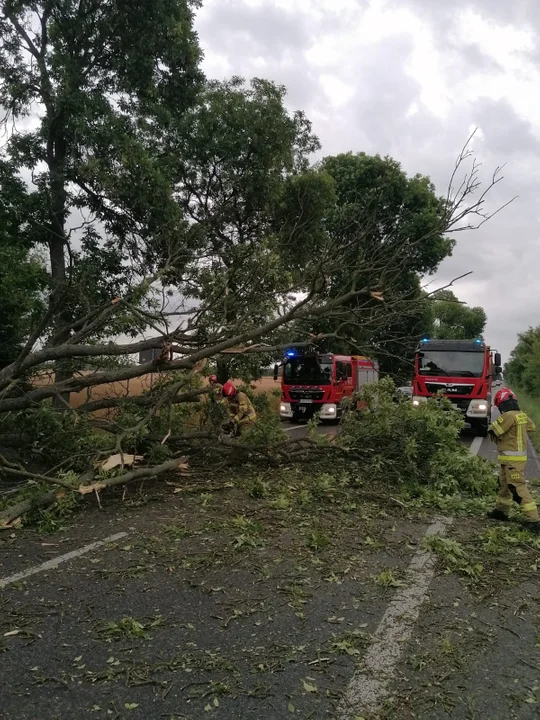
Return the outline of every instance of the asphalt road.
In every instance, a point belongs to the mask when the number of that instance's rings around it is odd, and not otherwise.
[[[395,501],[381,504],[359,489],[357,501],[348,511],[332,504],[311,519],[309,507],[295,524],[284,498],[269,502],[251,500],[244,493],[235,505],[232,491],[185,495],[170,488],[164,500],[153,502],[129,495],[121,505],[103,502],[103,510],[87,511],[64,531],[41,535],[0,534],[0,720],[162,720],[283,720],[290,717],[300,720],[447,720],[532,720],[540,716],[540,657],[539,548],[525,539],[482,571],[503,583],[474,585],[475,560],[456,555],[456,566],[437,565],[424,547],[425,537],[440,532],[472,553],[487,533],[511,532],[507,525],[491,525],[482,517],[451,517],[452,509],[409,509]],[[495,448],[489,441],[463,434],[462,441],[482,457],[495,459]],[[314,523],[344,514],[335,536]],[[532,452],[527,469],[529,479],[540,476],[538,461]],[[304,435],[307,427],[283,425],[288,433]],[[323,425],[318,432],[333,432],[339,428]],[[315,548],[306,553],[305,539]]]
[[[299,438],[307,436],[308,432],[308,427],[307,423],[303,423],[293,424],[288,421],[282,421],[282,429],[292,437]],[[339,430],[339,425],[325,424],[320,424],[315,431],[319,434],[336,434]],[[464,431],[460,436],[460,440],[468,447],[470,447],[476,437],[469,431]],[[482,454],[487,451],[489,455],[489,448],[486,440],[486,443],[482,443],[482,451],[478,454],[482,457],[487,455]],[[494,413],[494,417],[496,417],[496,413]]]

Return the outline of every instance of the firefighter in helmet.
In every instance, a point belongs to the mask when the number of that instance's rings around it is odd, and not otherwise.
[[[228,381],[223,386],[222,392],[230,418],[229,424],[234,431],[234,433],[239,435],[246,430],[253,426],[257,419],[256,412],[248,396],[243,392],[238,390],[232,382]]]
[[[536,504],[526,484],[525,471],[527,456],[528,433],[536,430],[534,422],[525,413],[521,412],[515,394],[507,388],[502,388],[495,394],[494,403],[501,413],[497,420],[490,425],[489,432],[490,438],[497,443],[498,461],[500,465],[499,490],[495,508],[488,513],[489,518],[497,520],[508,520],[510,509],[513,501],[519,505],[527,527],[534,532],[540,534],[540,518]]]

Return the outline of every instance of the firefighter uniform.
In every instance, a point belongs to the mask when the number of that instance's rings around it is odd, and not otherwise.
[[[226,398],[230,415],[230,419],[237,429],[239,434],[248,429],[255,423],[257,418],[255,410],[249,398],[244,392],[238,391],[232,398]]]
[[[224,399],[222,396],[222,386],[218,383],[214,382],[210,384],[210,391],[208,397],[208,401],[204,403],[202,417],[202,423],[204,424],[209,423],[213,425],[220,425],[226,413],[226,408],[224,408]]]
[[[525,478],[525,470],[527,459],[527,451],[528,433],[536,430],[534,422],[524,413],[518,410],[510,410],[500,415],[498,419],[490,426],[489,433],[497,439],[498,461],[500,463],[499,490],[497,497],[496,508],[507,516],[514,500],[518,504],[525,520],[529,522],[537,523],[540,519],[536,503],[527,486]]]
[[[215,382],[211,384],[211,393],[210,395],[211,399],[217,402],[221,402],[222,398],[223,385],[219,383]]]

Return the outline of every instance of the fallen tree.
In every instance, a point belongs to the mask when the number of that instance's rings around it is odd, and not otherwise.
[[[16,359],[0,371],[0,445],[10,437],[9,446],[17,446],[17,429],[25,442],[30,434],[37,455],[49,465],[42,477],[29,477],[32,482],[61,485],[72,492],[91,492],[168,472],[185,463],[184,455],[205,454],[216,442],[225,448],[234,462],[243,459],[245,451],[221,436],[219,419],[194,418],[193,411],[202,411],[208,390],[200,378],[208,363],[229,356],[272,359],[289,344],[302,345],[346,339],[341,333],[352,324],[361,324],[364,336],[375,338],[391,323],[396,327],[417,311],[417,301],[397,289],[403,248],[398,245],[390,257],[366,254],[360,263],[357,259],[348,277],[342,273],[341,245],[337,254],[329,235],[325,249],[309,266],[273,299],[272,311],[258,325],[248,313],[238,312],[256,304],[259,284],[244,284],[242,302],[236,305],[229,324],[215,325],[216,306],[231,300],[218,282],[198,304],[188,309],[185,296],[172,303],[169,296],[158,312],[137,305],[134,300],[145,288],[146,296],[162,287],[174,264],[174,257],[151,278],[139,281],[126,296],[101,304],[48,336],[42,334],[52,321],[51,311],[45,314]],[[85,402],[76,409],[69,407],[69,394],[110,383],[126,381],[154,372],[159,378],[150,391],[139,397],[105,397]],[[80,482],[79,476],[113,453],[141,453],[146,467],[112,477],[92,479],[90,484]],[[309,447],[281,437],[274,443],[280,432],[275,426],[269,436],[250,450],[278,463],[285,459],[301,460]],[[99,337],[119,316],[139,323],[144,319],[154,336],[130,342],[99,341]],[[31,377],[53,363],[64,363],[63,372],[47,385],[32,386]],[[23,477],[26,472],[22,464],[2,463],[0,471],[4,477]],[[328,278],[340,266],[342,293],[330,292]],[[154,350],[154,358],[137,365],[128,359],[144,350]],[[309,328],[321,318],[336,331],[314,334]],[[461,215],[462,199],[455,203],[457,214],[444,216],[448,228]],[[382,347],[366,342],[364,353],[380,355]],[[113,410],[113,418],[95,418],[95,412]],[[90,360],[96,365],[91,371],[76,370]],[[358,285],[358,277],[371,278],[370,284]],[[440,292],[440,288],[422,296],[428,299]],[[47,503],[57,498],[47,490]],[[13,519],[13,511],[8,511],[5,517]],[[117,364],[110,361],[120,358],[125,362]],[[68,443],[75,442],[75,453]]]
[[[376,182],[342,186],[342,156],[314,168],[309,161],[320,144],[303,112],[289,113],[284,103],[285,88],[264,80],[204,81],[190,1],[168,0],[135,13],[107,0],[71,7],[44,0],[29,4],[0,0],[0,99],[8,141],[1,152],[2,176],[6,178],[6,227],[43,261],[33,291],[42,293],[19,325],[22,333],[0,368],[0,446],[20,451],[19,460],[0,462],[0,480],[27,477],[34,490],[54,483],[70,494],[103,483],[109,487],[176,470],[186,455],[192,465],[218,446],[225,449],[225,462],[242,460],[246,450],[222,437],[220,418],[208,412],[201,374],[215,368],[223,380],[232,374],[252,379],[289,344],[349,343],[369,355],[398,354],[400,338],[430,293],[415,292],[421,274],[433,272],[453,247],[447,233],[484,223],[492,214],[485,207],[487,193],[501,178],[498,170],[482,189],[477,166],[467,148],[460,154],[445,197],[439,198],[427,177],[408,178],[393,160],[363,156],[359,165],[379,168]],[[139,397],[92,397],[91,389],[152,374],[158,375],[154,387]],[[269,418],[258,442],[262,453],[302,454],[303,448],[285,441]],[[141,455],[137,469],[105,475],[98,469],[111,455]],[[88,392],[87,400],[75,409],[70,405],[71,393]],[[20,119],[36,109],[37,128],[19,125]],[[22,174],[34,180],[30,187],[16,181]],[[25,464],[22,457],[38,462],[39,473]],[[136,355],[149,351],[148,359],[137,364]],[[50,371],[51,383],[38,382]]]
[[[163,437],[160,445],[166,453],[175,456],[158,464],[136,467],[149,458],[122,452],[95,463],[95,467],[81,475],[71,472],[49,476],[28,472],[20,465],[0,458],[4,468],[16,476],[28,478],[33,484],[31,496],[0,511],[0,528],[11,528],[23,514],[48,507],[60,501],[72,508],[77,498],[91,496],[101,505],[101,494],[107,490],[164,475],[169,483],[185,485],[185,479],[211,466],[214,484],[222,477],[226,483],[232,470],[248,462],[254,473],[274,467],[279,474],[288,468],[292,477],[296,473],[349,473],[351,487],[384,487],[389,491],[429,500],[433,497],[482,498],[495,491],[496,480],[491,464],[469,453],[458,437],[464,423],[462,418],[445,399],[435,398],[415,409],[405,398],[397,399],[395,385],[387,379],[363,389],[352,401],[361,400],[363,410],[346,413],[340,432],[332,438],[311,433],[306,437],[294,439],[284,433],[275,414],[269,411],[266,398],[254,399],[260,411],[259,422],[238,441],[208,433]],[[188,446],[193,467],[187,455],[181,454]]]

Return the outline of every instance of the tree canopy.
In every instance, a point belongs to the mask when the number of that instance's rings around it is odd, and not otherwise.
[[[45,292],[47,285],[47,275],[44,263],[32,250],[33,242],[33,229],[28,221],[28,217],[32,211],[32,198],[10,164],[0,158],[0,305],[1,311],[0,334],[0,368],[15,360],[22,348],[22,344],[29,335],[33,325],[44,311]]]
[[[429,178],[419,175],[409,177],[397,161],[391,158],[351,152],[324,158],[319,168],[334,180],[336,199],[325,219],[325,227],[334,247],[340,251],[341,264],[329,278],[329,297],[337,296],[352,276],[360,283],[367,281],[374,267],[384,268],[380,275],[380,290],[385,299],[383,304],[376,297],[367,302],[353,300],[347,305],[348,313],[342,324],[333,330],[341,339],[328,341],[338,344],[342,352],[362,352],[378,355],[382,369],[399,377],[408,373],[410,361],[418,339],[429,327],[427,303],[420,282],[421,275],[433,273],[443,259],[451,254],[455,242],[445,234],[453,224],[453,209],[447,199],[438,197]],[[331,331],[328,323],[324,320],[311,327],[314,332]]]
[[[8,140],[0,151],[0,303],[9,315],[0,342],[7,351],[0,372],[0,444],[17,441],[27,448],[32,431],[47,447],[44,458],[62,460],[53,445],[61,436],[70,440],[62,462],[63,472],[80,471],[81,457],[90,469],[111,448],[143,453],[150,476],[176,467],[194,439],[184,424],[188,403],[198,403],[208,391],[200,378],[212,362],[249,380],[289,345],[316,345],[376,355],[386,371],[402,371],[427,321],[431,296],[422,289],[421,276],[434,272],[455,244],[447,233],[469,216],[482,216],[486,189],[476,201],[477,165],[465,174],[465,181],[441,199],[427,176],[408,176],[393,158],[349,153],[312,162],[320,144],[305,113],[287,109],[285,88],[265,79],[214,81],[203,76],[192,0],[161,0],[120,4],[109,0],[0,0],[0,105],[5,111],[1,124]],[[144,395],[90,395],[93,387],[125,382],[155,372],[159,379]],[[206,426],[195,438],[213,448],[220,428]],[[74,410],[69,394],[85,390],[86,396]],[[17,474],[25,471],[0,461],[0,472]],[[145,350],[152,356],[137,365],[132,360]],[[42,373],[54,369],[51,382],[42,383]],[[113,410],[111,418],[96,417],[95,411]],[[454,174],[470,156],[460,153]]]
[[[450,290],[442,290],[435,293],[430,305],[431,323],[431,328],[428,332],[430,336],[434,338],[459,340],[479,338],[483,336],[487,319],[486,313],[482,307],[469,307],[464,303],[460,302],[454,293]]]
[[[509,382],[515,384],[535,397],[540,397],[540,326],[535,327],[529,327],[528,330],[518,335],[518,342],[510,354],[509,359],[505,366],[504,372],[506,377]]]

